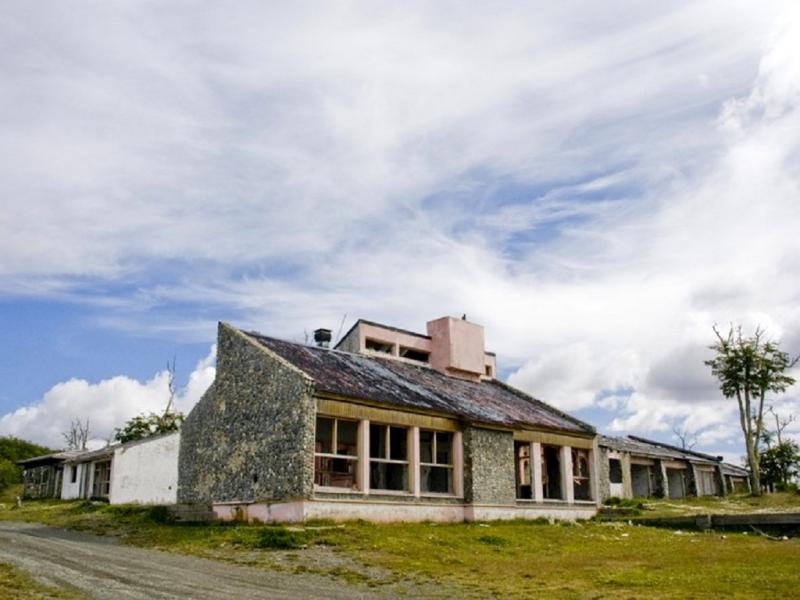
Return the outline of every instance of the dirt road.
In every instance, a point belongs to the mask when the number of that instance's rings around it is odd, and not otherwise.
[[[0,562],[9,563],[27,572],[43,583],[78,590],[90,598],[105,599],[248,599],[263,598],[278,599],[389,598],[394,596],[388,590],[376,591],[308,573],[296,574],[263,570],[193,557],[122,545],[112,538],[100,537],[33,524],[0,522]]]

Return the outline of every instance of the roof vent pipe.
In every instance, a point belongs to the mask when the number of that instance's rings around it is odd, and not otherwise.
[[[329,329],[321,328],[314,331],[314,341],[317,346],[323,348],[328,348],[332,338],[332,331]]]

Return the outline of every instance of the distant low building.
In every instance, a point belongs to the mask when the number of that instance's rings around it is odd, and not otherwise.
[[[23,469],[23,498],[48,498],[105,500],[112,504],[132,503],[143,504],[175,504],[177,500],[178,472],[178,455],[180,443],[180,432],[167,433],[120,444],[115,444],[93,451],[65,451],[32,458],[18,463]]]
[[[22,469],[23,484],[22,493],[22,498],[58,498],[61,494],[63,475],[63,466],[66,461],[84,452],[78,450],[74,451],[65,451],[48,454],[16,462]]]
[[[676,499],[691,496],[723,496],[732,491],[749,491],[749,482],[746,470],[723,462],[722,458],[635,436],[621,437],[599,436],[601,496],[603,500],[612,497],[626,498],[643,497],[663,497]]]
[[[66,499],[80,498],[106,500],[112,504],[132,503],[141,504],[173,504],[177,502],[179,431],[114,445],[75,456],[65,461],[61,498]]]

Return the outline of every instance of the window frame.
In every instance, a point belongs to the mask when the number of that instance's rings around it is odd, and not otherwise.
[[[571,447],[572,471],[570,480],[573,487],[573,498],[575,502],[593,502],[592,477],[592,469],[591,462],[592,456],[591,452],[587,449]],[[577,498],[578,487],[585,485],[588,498]],[[581,457],[585,459],[585,473],[580,472]]]
[[[361,459],[361,443],[359,432],[363,425],[361,420],[343,418],[322,414],[316,414],[315,423],[314,476],[314,488],[323,491],[329,491],[339,493],[360,492],[362,487],[359,477],[359,466]],[[353,487],[345,487],[319,484],[316,482],[318,470],[318,458],[325,459],[339,460],[343,459],[349,461],[353,464]],[[356,454],[340,454],[336,451],[338,447],[338,429],[339,421],[344,421],[356,424],[356,442],[355,446],[356,450]],[[316,451],[316,445],[317,421],[320,419],[328,419],[332,421],[331,442],[331,448],[332,452],[328,453]]]
[[[624,477],[622,467],[622,462],[621,458],[613,457],[608,457],[609,483],[615,485],[622,485],[624,482]],[[611,475],[618,473],[619,477],[618,476],[619,481],[614,481],[615,478]],[[612,461],[615,461],[617,466],[612,468]]]
[[[368,473],[370,494],[374,491],[381,494],[413,495],[411,478],[413,465],[411,458],[413,439],[408,439],[412,437],[413,428],[405,425],[394,425],[387,423],[369,421],[370,430],[369,434],[370,440],[370,446],[365,451],[369,466]],[[400,490],[386,489],[372,486],[372,463],[393,464],[406,465],[405,485],[404,489]],[[406,439],[405,460],[395,459],[391,459],[391,432],[392,428],[405,430]],[[382,458],[376,458],[372,457],[372,434],[371,427],[385,427],[385,435],[384,444],[386,457]]]
[[[514,447],[515,490],[515,501],[530,502],[535,500],[533,464],[534,456],[533,442],[514,440]],[[521,494],[522,488],[528,485],[530,497],[526,497]],[[521,450],[527,450],[527,456],[521,456]],[[527,476],[528,483],[524,483]]]
[[[419,437],[418,441],[418,445],[421,449],[421,436],[423,432],[429,432],[433,434],[431,449],[431,458],[433,462],[423,462],[421,452],[420,453],[417,475],[419,483],[420,496],[451,497],[455,496],[455,437],[454,432],[431,429],[418,428],[417,433]],[[423,467],[448,468],[448,492],[438,492],[426,491],[422,489],[422,471]],[[438,451],[438,434],[447,435],[450,437],[449,446],[449,456],[450,464],[439,463],[437,455]]]

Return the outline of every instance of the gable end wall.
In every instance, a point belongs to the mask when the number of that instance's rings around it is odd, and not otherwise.
[[[179,467],[178,502],[185,503],[276,501],[310,497],[313,485],[313,453],[315,410],[312,381],[299,371],[234,328],[221,323],[219,327],[217,369],[215,381],[188,416],[182,427]]]

